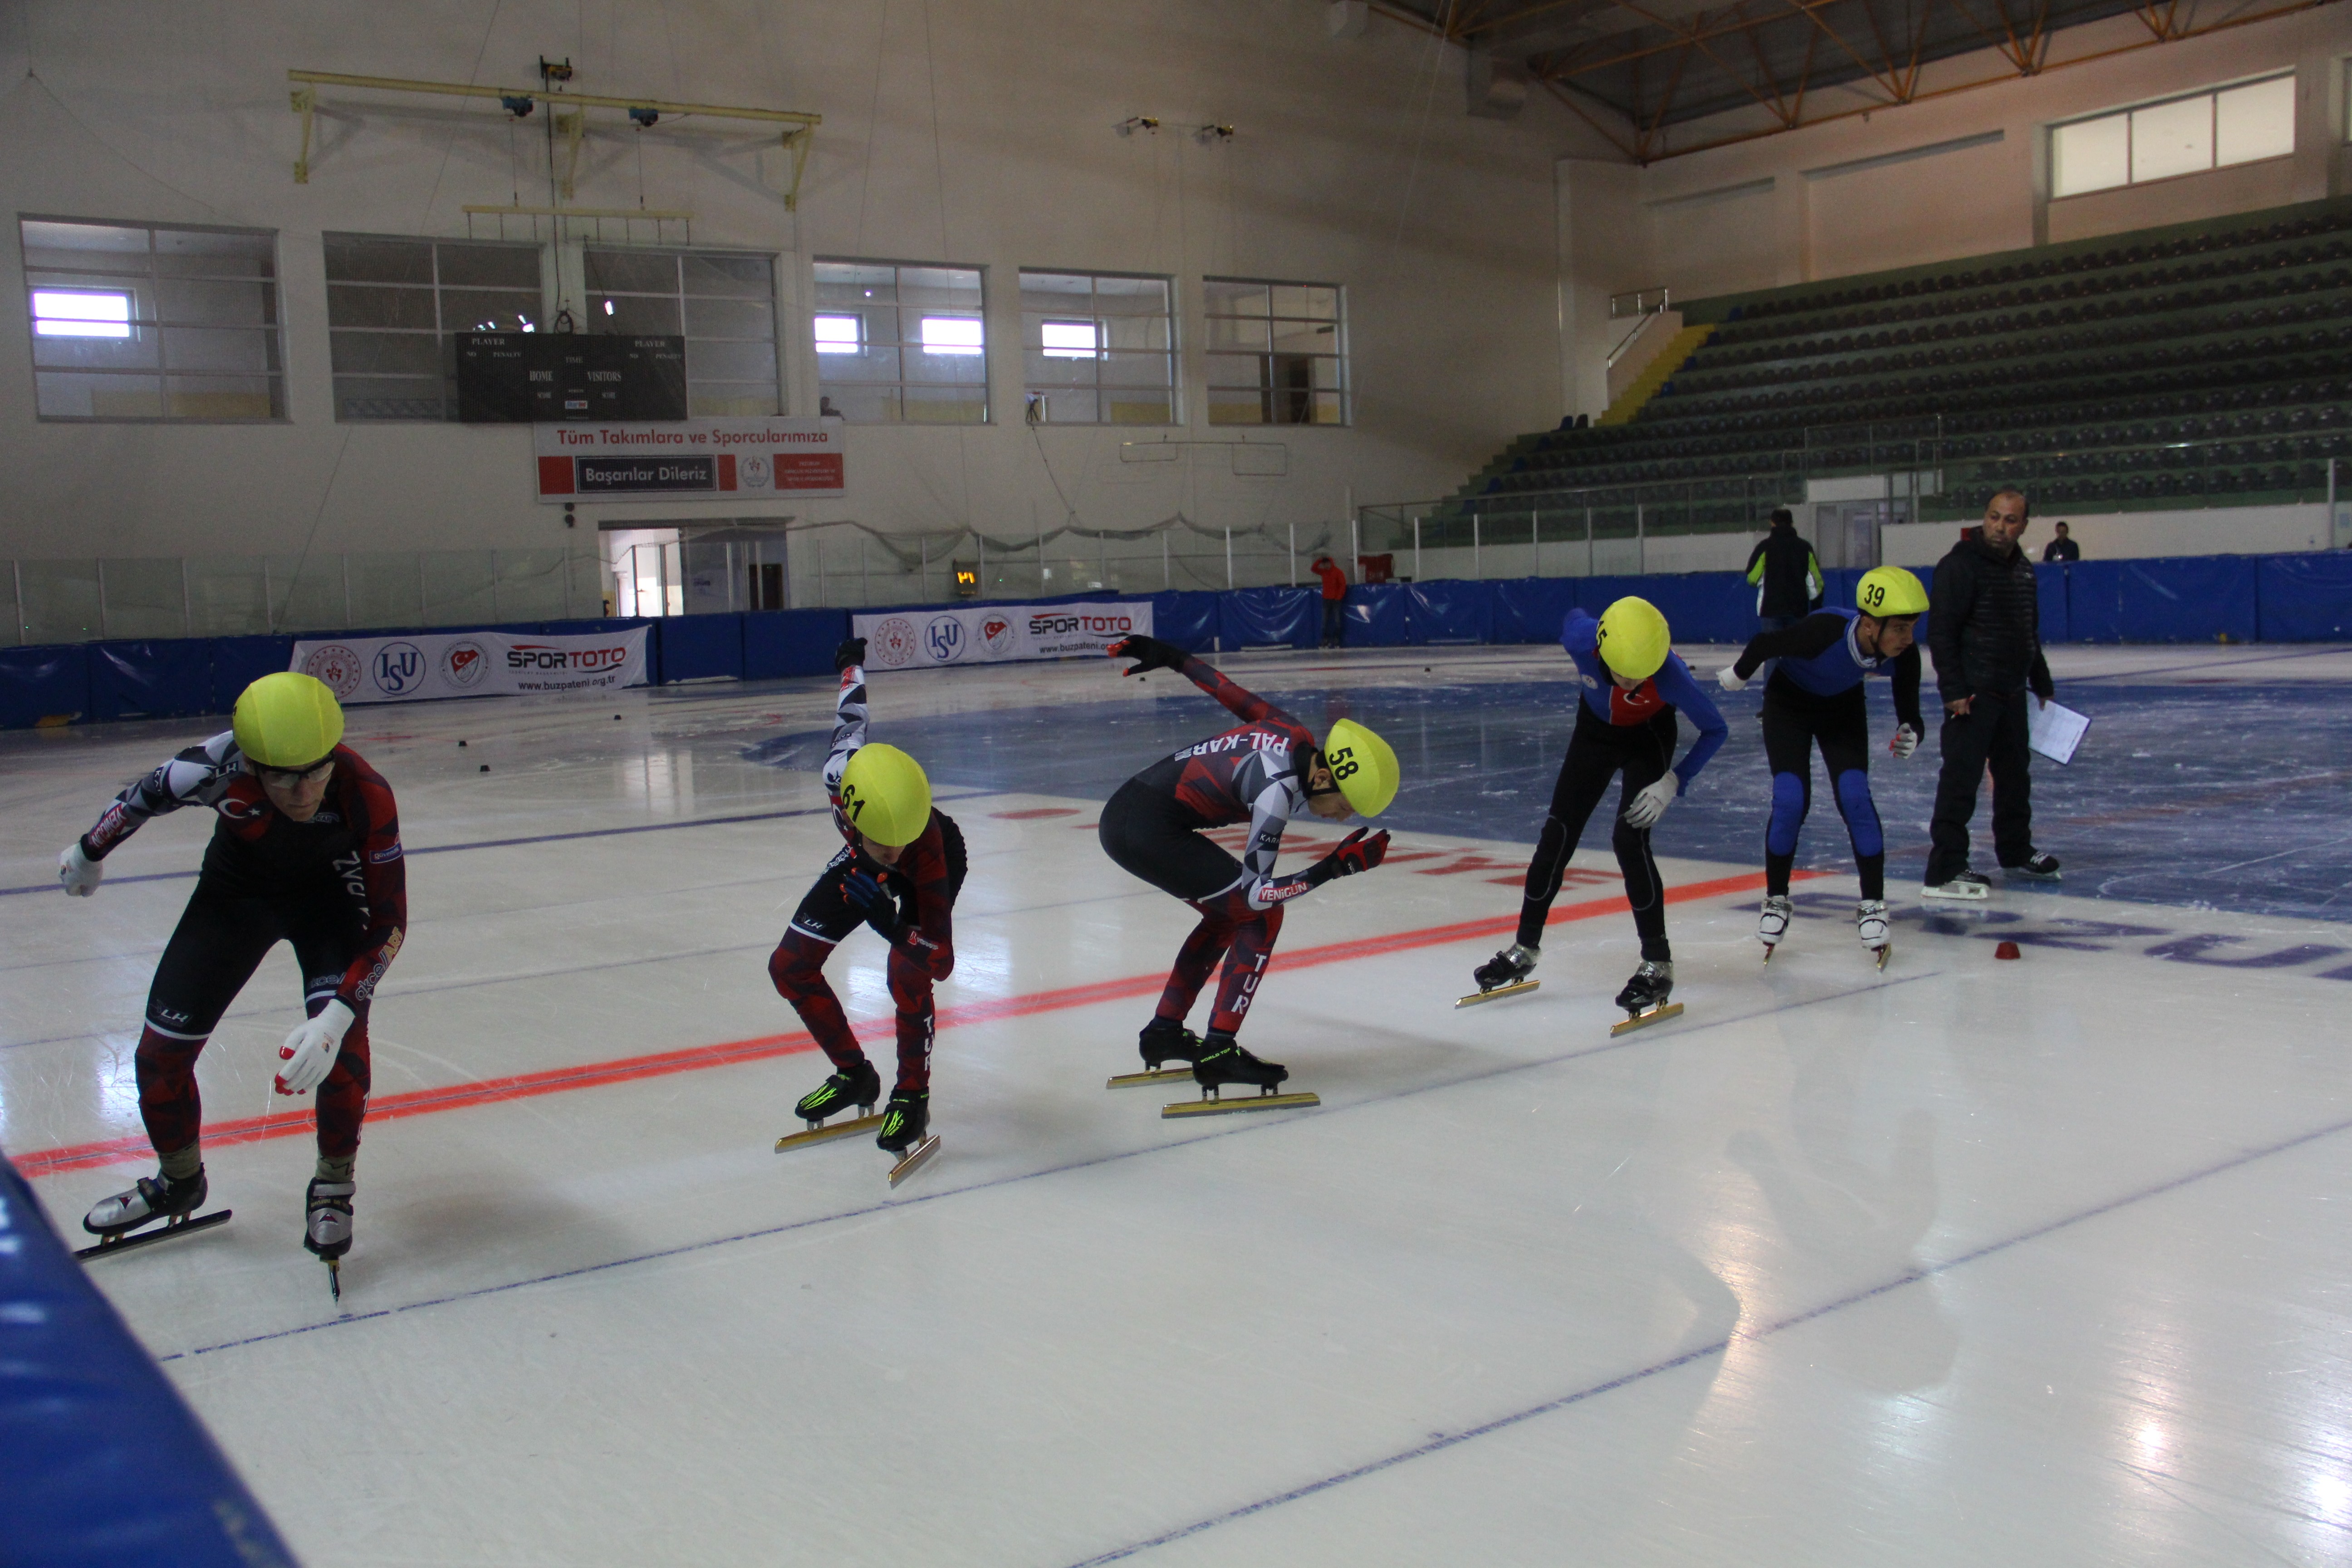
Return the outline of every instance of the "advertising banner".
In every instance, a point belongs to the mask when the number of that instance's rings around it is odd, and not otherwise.
[[[597,690],[646,683],[646,626],[594,635],[523,636],[490,631],[295,641],[289,668],[320,679],[345,703],[373,703],[465,696]]]
[[[1149,600],[862,613],[852,616],[853,634],[866,640],[868,669],[889,669],[1041,659],[1103,653],[1109,643],[1130,635],[1152,635],[1154,608]]]
[[[719,500],[837,497],[845,493],[844,425],[839,419],[695,419],[666,423],[579,421],[534,424],[538,500],[549,503],[645,498]]]

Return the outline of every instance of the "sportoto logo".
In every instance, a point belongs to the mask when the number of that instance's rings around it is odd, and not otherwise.
[[[447,684],[458,689],[469,689],[480,682],[488,668],[489,663],[487,648],[472,639],[460,639],[446,646],[441,656],[441,672]]]
[[[405,641],[386,644],[377,651],[373,661],[373,675],[375,686],[387,696],[402,696],[421,683],[428,664],[420,648]]]
[[[340,699],[348,700],[358,692],[363,671],[362,660],[353,649],[342,645],[330,645],[314,650],[304,661],[303,671],[329,686]]]
[[[1097,614],[1050,611],[1033,613],[1028,620],[1031,636],[1041,637],[1083,632],[1089,635],[1109,637],[1129,635],[1134,631],[1132,617],[1123,614]]]
[[[1017,643],[1017,629],[1010,618],[1001,615],[990,614],[980,622],[979,632],[982,643],[990,652],[999,655],[1010,653]]]
[[[741,458],[739,465],[740,481],[743,488],[757,489],[770,488],[772,471],[771,460],[767,457],[758,454],[748,454]]]
[[[965,631],[961,621],[953,615],[942,615],[933,618],[925,630],[924,641],[934,662],[945,663],[953,661],[962,650]]]
[[[868,658],[879,668],[900,668],[912,661],[919,650],[918,637],[912,623],[904,616],[892,616],[877,623],[868,638]]]

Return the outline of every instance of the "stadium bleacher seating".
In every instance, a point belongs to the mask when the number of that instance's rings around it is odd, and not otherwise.
[[[2025,483],[2039,502],[2093,511],[2318,500],[2326,492],[2328,458],[2352,459],[2352,200],[2337,199],[2223,219],[1678,305],[1688,323],[1715,325],[1711,335],[1628,423],[1521,437],[1444,505],[1442,515],[1629,505],[1671,482],[1696,528],[1755,528],[1769,506],[1801,497],[1806,477],[1919,468],[1939,472],[1943,486],[1922,516],[1972,515],[1999,483]]]

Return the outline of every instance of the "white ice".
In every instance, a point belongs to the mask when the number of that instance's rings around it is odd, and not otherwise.
[[[773,1046],[563,1086],[550,1074],[799,1032],[763,970],[786,914],[835,846],[818,778],[741,760],[761,736],[824,726],[829,681],[357,710],[350,739],[399,792],[408,844],[413,930],[375,1008],[376,1100],[519,1077],[519,1085],[370,1120],[341,1309],[299,1241],[307,1136],[215,1143],[206,1161],[227,1227],[92,1266],[313,1568],[341,1564],[952,1563],[2315,1563],[2352,1561],[2352,1423],[2347,1389],[2352,1120],[2342,979],[2152,958],[2163,932],[2346,946],[2346,927],[2003,890],[2034,941],[2004,963],[1973,915],[1939,935],[1907,916],[1882,974],[1839,917],[1802,919],[1769,970],[1753,938],[1753,892],[1690,899],[1671,910],[1684,1017],[1612,1040],[1610,1000],[1636,956],[1611,877],[1570,887],[1531,995],[1456,1011],[1472,966],[1502,944],[1527,845],[1402,834],[1402,860],[1295,905],[1245,1037],[1323,1098],[1320,1110],[1167,1123],[1154,1089],[1111,1091],[1191,914],[1102,857],[1091,800],[942,789],[972,848],[934,1083],[940,1158],[896,1193],[866,1142],[772,1153],[822,1058]],[[191,812],[152,824],[113,858],[99,896],[0,895],[0,1145],[31,1172],[60,1229],[146,1168],[130,1062],[149,973],[192,883],[123,879],[195,867],[210,819]],[[0,886],[34,886],[120,784],[206,730],[199,721],[0,736]],[[1049,734],[1036,710],[1122,695],[1102,664],[876,678],[875,739],[918,712],[984,710]],[[282,949],[246,991],[201,1064],[208,1121],[260,1117],[297,988]],[[1559,679],[1556,653],[1224,660],[1263,690],[1357,681]],[[2346,680],[2352,655],[2229,669],[2230,653],[2061,651],[2058,672]],[[833,980],[878,1060],[890,1055],[880,943],[861,935],[835,958]],[[789,810],[808,816],[428,854],[433,847]],[[1668,860],[1678,887],[1755,875],[1757,866]],[[1834,917],[1853,882],[1826,876],[1801,887]],[[135,1152],[58,1155],[121,1138]]]

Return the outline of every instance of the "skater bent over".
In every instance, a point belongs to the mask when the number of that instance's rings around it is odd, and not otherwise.
[[[2028,690],[2046,703],[2055,693],[2039,638],[2037,584],[2033,567],[2017,543],[2027,527],[2027,499],[2012,488],[1990,497],[1983,523],[1948,551],[1934,573],[1928,635],[1946,715],[1940,732],[1941,765],[1930,825],[1931,849],[1921,891],[1924,898],[1975,901],[1990,896],[1990,880],[1969,868],[1969,824],[1988,767],[1992,782],[1992,830],[1997,861],[2011,875],[2055,880],[2059,859],[2034,847],[2032,836]]]
[[[832,950],[862,925],[870,925],[890,946],[887,980],[897,1012],[898,1075],[877,1138],[880,1149],[902,1154],[925,1138],[935,1016],[932,986],[953,973],[951,910],[968,868],[964,841],[956,822],[932,806],[929,787],[919,764],[893,746],[866,743],[867,710],[863,638],[851,638],[837,647],[836,726],[824,772],[836,826],[845,841],[803,900],[768,964],[772,984],[806,1026],[835,1069],[823,1084],[797,1102],[796,1114],[814,1124],[853,1104],[868,1110],[879,1097],[879,1075],[861,1048],[822,969]]]
[[[1767,889],[1758,928],[1768,962],[1791,920],[1790,879],[1799,836],[1811,805],[1811,750],[1818,744],[1849,834],[1861,884],[1855,918],[1858,939],[1885,963],[1888,947],[1884,838],[1869,784],[1864,679],[1874,672],[1890,676],[1898,724],[1888,749],[1898,760],[1910,758],[1925,731],[1918,703],[1920,658],[1913,638],[1916,617],[1927,608],[1927,594],[1914,574],[1884,565],[1864,574],[1857,588],[1860,611],[1826,608],[1782,630],[1763,632],[1749,641],[1738,661],[1717,673],[1726,690],[1740,690],[1768,659],[1778,661],[1765,689],[1761,717],[1765,747],[1772,776],[1771,811],[1766,838]]]
[[[236,700],[231,730],[184,751],[129,787],[60,858],[60,878],[68,894],[88,898],[101,882],[103,860],[149,818],[196,804],[217,815],[196,887],[155,971],[135,1058],[141,1112],[162,1170],[90,1210],[84,1227],[109,1239],[158,1219],[177,1223],[203,1204],[208,1191],[201,1154],[196,1059],[226,1008],[278,940],[290,942],[300,967],[308,1020],[287,1037],[275,1086],[281,1095],[316,1090],[317,1167],[306,1194],[305,1247],[333,1265],[352,1246],[356,1154],[370,1083],[368,1019],[373,994],[402,943],[407,913],[395,798],[381,776],[341,741],[344,719],[331,689],[310,675],[283,671],[257,679]]]
[[[1329,822],[1379,815],[1395,795],[1399,773],[1394,753],[1379,736],[1350,720],[1339,721],[1319,748],[1305,725],[1172,645],[1141,636],[1111,644],[1109,655],[1139,661],[1126,673],[1176,669],[1242,720],[1243,725],[1163,759],[1121,785],[1102,814],[1097,834],[1108,855],[1122,868],[1192,906],[1202,917],[1180,951],[1151,1022],[1141,1031],[1138,1046],[1148,1069],[1171,1058],[1191,1060],[1195,1080],[1206,1089],[1234,1081],[1270,1088],[1287,1076],[1283,1065],[1255,1058],[1235,1037],[1269,960],[1287,901],[1330,879],[1373,868],[1385,858],[1390,836],[1360,828],[1313,866],[1287,877],[1274,876],[1283,831],[1291,820],[1308,813]],[[1184,1026],[1185,1017],[1222,957],[1223,971],[1205,1037],[1194,1037]],[[1250,841],[1240,861],[1202,835],[1202,829],[1245,822],[1251,826]]]
[[[1645,600],[1629,595],[1609,605],[1598,621],[1580,607],[1568,613],[1560,642],[1578,666],[1581,690],[1577,720],[1527,879],[1516,943],[1473,973],[1481,993],[1523,983],[1538,963],[1544,927],[1571,855],[1612,776],[1622,773],[1619,816],[1612,838],[1642,944],[1642,962],[1615,1003],[1637,1016],[1664,1005],[1673,985],[1672,958],[1664,913],[1664,888],[1650,848],[1650,829],[1695,778],[1728,735],[1725,721],[1680,657],[1671,652],[1669,626],[1661,613]],[[1672,766],[1678,710],[1691,719],[1699,734],[1680,763]]]

